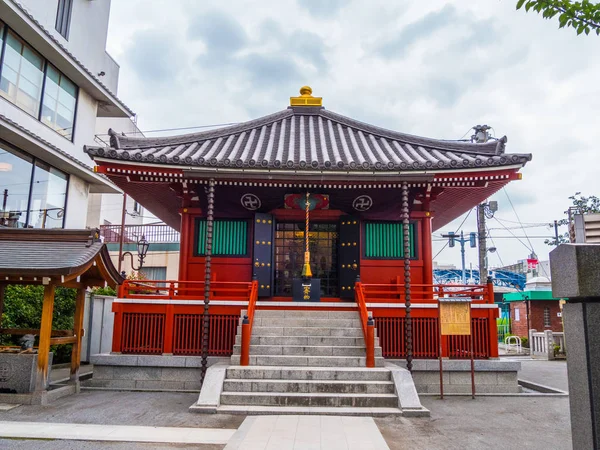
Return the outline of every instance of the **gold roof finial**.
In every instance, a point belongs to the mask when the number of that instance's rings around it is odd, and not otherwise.
[[[308,86],[304,86],[300,88],[300,97],[290,97],[290,106],[313,106],[322,107],[322,97],[312,97],[312,89]]]

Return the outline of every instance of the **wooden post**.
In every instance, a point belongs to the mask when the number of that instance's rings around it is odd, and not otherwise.
[[[374,339],[374,322],[373,317],[369,317],[367,324],[366,347],[366,367],[371,368],[375,367],[375,362]]]
[[[163,355],[173,355],[173,347],[174,325],[174,305],[170,304],[166,305],[166,309],[164,334],[164,338]]]
[[[498,335],[497,327],[497,323],[496,319],[498,316],[498,309],[488,309],[488,321],[489,345],[490,351],[488,357],[493,358],[499,358],[498,342],[497,333]],[[487,288],[488,304],[494,304],[494,290],[492,281],[488,278]]]
[[[113,302],[112,307],[112,311],[114,314],[113,337],[112,344],[112,353],[122,353],[122,340],[123,320],[122,303]]]
[[[38,354],[37,364],[36,391],[40,392],[45,390],[48,379],[48,371],[50,344],[52,328],[53,308],[54,304],[55,284],[49,284],[44,286],[43,308],[42,313],[40,330]]]
[[[411,281],[410,258],[410,220],[409,197],[409,190],[407,182],[402,183],[401,199],[402,203],[403,231],[404,267],[405,303],[405,322],[404,335],[406,352],[407,370],[412,373],[413,348],[412,335],[411,304]]]
[[[72,346],[70,381],[77,383],[79,380],[79,371],[80,367],[81,351],[83,332],[83,320],[85,305],[85,300],[86,290],[80,287],[77,291],[73,331],[76,338],[76,342]]]
[[[209,344],[209,325],[210,321],[209,314],[209,309],[211,289],[211,261],[213,237],[214,213],[215,185],[215,180],[210,178],[207,193],[207,209],[206,226],[205,249],[205,278],[204,303],[202,333],[202,349],[201,372],[201,382],[203,383],[207,368],[207,363]]]
[[[240,366],[249,366],[249,360],[251,337],[251,332],[248,315],[244,315],[242,323],[242,336],[241,349]]]

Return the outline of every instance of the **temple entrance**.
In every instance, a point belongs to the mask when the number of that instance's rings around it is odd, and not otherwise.
[[[274,296],[292,296],[292,282],[294,278],[300,278],[304,261],[304,248],[305,244],[304,229],[304,223],[276,223],[275,232],[274,265],[275,269]],[[309,228],[309,247],[311,255],[311,266],[313,277],[320,279],[321,297],[339,297],[338,268],[338,250],[339,236],[337,223],[310,223]]]

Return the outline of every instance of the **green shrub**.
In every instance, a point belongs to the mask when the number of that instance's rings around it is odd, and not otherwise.
[[[528,337],[521,337],[521,343],[522,347],[527,348],[529,348],[529,344]]]
[[[26,328],[39,329],[41,321],[44,287],[37,285],[8,285],[5,290],[4,305],[1,324],[2,328]],[[53,329],[66,330],[72,330],[74,325],[76,290],[67,288],[57,287],[55,293],[53,316]],[[52,346],[51,350],[55,353],[53,363],[70,362],[71,344],[62,345]],[[19,345],[20,336],[0,335],[0,345]],[[36,336],[35,346],[39,344],[39,336]]]

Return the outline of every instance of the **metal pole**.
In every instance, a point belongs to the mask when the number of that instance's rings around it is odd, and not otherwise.
[[[215,185],[215,180],[210,178],[207,193],[207,212],[206,225],[205,248],[205,279],[204,304],[202,334],[202,350],[201,373],[201,383],[203,383],[207,368],[207,363],[209,339],[209,311],[210,295],[211,273],[211,263],[214,219],[214,207]]]
[[[485,215],[485,210],[486,204],[478,204],[477,208],[478,246],[479,246],[478,252],[479,260],[479,284],[483,285],[487,283],[487,277],[488,273],[486,260],[487,250],[486,236]]]
[[[557,220],[554,220],[554,224],[555,238],[555,245],[557,246],[559,245],[559,241],[558,226]]]
[[[412,373],[412,361],[413,357],[412,340],[411,300],[411,284],[410,261],[410,221],[408,184],[403,181],[401,198],[402,204],[403,230],[404,267],[405,287],[405,342],[406,350],[407,370]]]
[[[121,275],[122,267],[122,263],[123,245],[125,229],[125,220],[126,210],[127,194],[123,193],[122,215],[121,218],[121,230],[119,240],[119,248],[118,267],[118,271]]]
[[[461,231],[461,236],[460,240],[461,246],[461,251],[462,271],[462,283],[465,284],[467,283],[466,276],[466,269],[465,264],[466,266],[465,259],[465,243],[464,234],[462,230]]]

